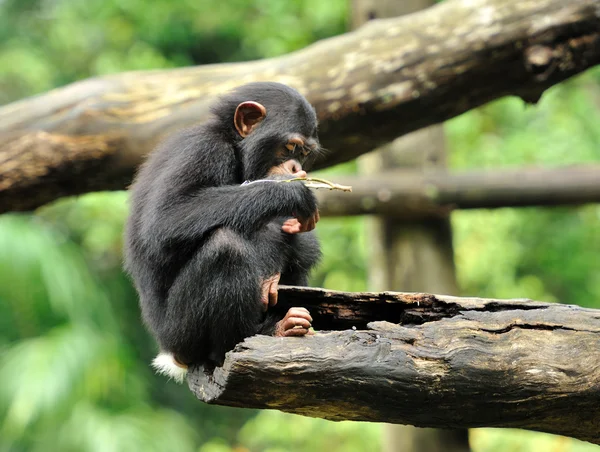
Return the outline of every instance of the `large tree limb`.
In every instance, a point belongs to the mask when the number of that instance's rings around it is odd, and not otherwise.
[[[317,329],[359,328],[319,333],[311,337],[283,338],[256,336],[247,339],[227,355],[224,366],[209,376],[199,369],[192,370],[188,378],[189,386],[198,397],[206,402],[232,406],[277,409],[288,412],[336,420],[344,419],[409,424],[426,427],[515,427],[565,435],[600,444],[600,311],[566,305],[520,300],[499,300],[402,293],[348,293],[302,288],[281,288],[279,297],[282,310],[291,305],[309,307]]]
[[[396,19],[374,21],[355,32],[320,42],[303,50],[283,57],[249,63],[227,64],[169,70],[127,73],[87,80],[0,108],[0,212],[31,209],[62,196],[99,190],[124,188],[144,156],[162,136],[182,126],[204,121],[214,97],[242,83],[255,80],[276,80],[298,87],[316,107],[321,123],[321,135],[324,146],[332,151],[318,165],[323,166],[351,159],[400,135],[449,118],[504,95],[515,94],[529,101],[536,101],[545,89],[600,62],[600,33],[599,0],[450,0],[422,12]]]
[[[396,171],[371,177],[335,177],[337,183],[353,186],[353,193],[321,190],[317,191],[320,213],[325,216],[339,216],[371,214],[393,216],[404,219],[440,218],[448,216],[453,209],[494,208],[505,207],[578,205],[600,201],[600,165],[582,167],[554,168],[536,168],[509,170],[454,172],[439,170],[413,171]]]

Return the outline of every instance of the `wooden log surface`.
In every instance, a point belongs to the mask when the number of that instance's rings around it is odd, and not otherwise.
[[[321,123],[320,134],[323,144],[329,151],[317,166],[322,167],[349,160],[406,133],[450,118],[497,98],[512,94],[534,103],[547,88],[600,62],[600,33],[599,0],[449,0],[421,12],[395,19],[375,20],[354,32],[319,42],[305,49],[282,57],[252,62],[203,66],[171,70],[139,71],[89,79],[0,108],[0,212],[32,209],[62,196],[127,187],[137,166],[162,137],[181,127],[205,121],[215,97],[242,83],[260,80],[281,81],[299,89],[315,106]]]
[[[522,428],[564,435],[600,444],[600,311],[573,306],[524,300],[503,300],[404,293],[347,293],[318,289],[281,287],[279,297],[282,310],[291,305],[308,307],[315,320],[315,328],[325,330],[304,338],[281,338],[258,336],[248,338],[227,355],[224,365],[209,375],[201,369],[193,369],[188,376],[188,384],[197,397],[206,402],[239,407],[267,408],[327,419],[383,422],[447,428],[504,427]]]
[[[318,190],[319,209],[323,216],[342,216],[371,214],[392,216],[403,219],[444,218],[454,209],[538,206],[566,206],[600,202],[600,164],[560,168],[535,168],[486,170],[454,172],[428,169],[424,171],[398,170],[373,176],[335,176],[335,182],[352,186],[353,192]]]

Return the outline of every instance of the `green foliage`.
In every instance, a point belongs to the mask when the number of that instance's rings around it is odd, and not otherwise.
[[[0,316],[3,320],[2,352],[0,366],[0,450],[48,450],[47,443],[56,444],[57,450],[132,450],[136,442],[149,444],[144,450],[166,450],[163,446],[181,438],[189,445],[182,450],[191,450],[196,435],[183,418],[168,409],[157,407],[151,408],[144,402],[150,398],[148,370],[142,369],[131,343],[122,340],[119,310],[110,304],[106,292],[93,275],[78,246],[39,217],[4,215],[0,220]],[[160,431],[166,426],[170,428],[157,438],[152,432]]]
[[[597,257],[600,252],[600,208],[597,204],[575,208],[547,209],[540,208],[484,210],[456,212],[453,216],[454,237],[456,245],[456,259],[460,286],[465,293],[496,297],[528,297],[541,300],[558,301],[592,307],[600,307],[600,262]],[[523,102],[514,98],[503,99],[449,121],[446,125],[452,166],[456,168],[496,168],[527,165],[554,166],[600,162],[600,113],[597,108],[600,92],[597,81],[600,71],[594,70],[574,80],[552,88],[535,107],[525,106]]]
[[[476,429],[471,431],[470,436],[470,440],[472,449],[477,452],[535,452],[539,451],[566,452],[598,452],[599,446],[565,437],[560,437],[521,430],[509,429]]]
[[[299,452],[310,452],[318,450],[325,450],[331,452],[364,452],[380,450],[380,426],[368,423],[355,423],[346,421],[335,423],[325,422],[319,419],[283,414],[273,411],[263,411],[244,426],[240,433],[240,441],[250,449],[272,452],[285,452],[290,450],[290,445],[293,445],[293,450]],[[261,431],[261,435],[256,435],[257,431]]]
[[[209,0],[154,0],[150,3],[143,0],[4,0],[0,5],[0,104],[87,77],[131,70],[164,68],[195,64],[248,60],[278,55],[302,48],[319,39],[344,32],[347,2],[343,0],[320,1],[316,0],[262,0],[258,3],[239,0],[216,2]]]

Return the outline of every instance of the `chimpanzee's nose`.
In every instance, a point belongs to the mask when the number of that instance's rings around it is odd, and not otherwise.
[[[287,172],[295,177],[307,177],[307,175],[306,171],[304,171],[303,172],[301,164],[296,160],[292,159],[283,163],[283,167],[285,170]]]

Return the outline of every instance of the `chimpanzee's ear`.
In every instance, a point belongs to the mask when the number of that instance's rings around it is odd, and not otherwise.
[[[234,124],[239,134],[243,137],[245,137],[250,134],[253,130],[266,116],[266,108],[259,103],[251,101],[248,101],[241,103],[237,106],[234,117]]]

